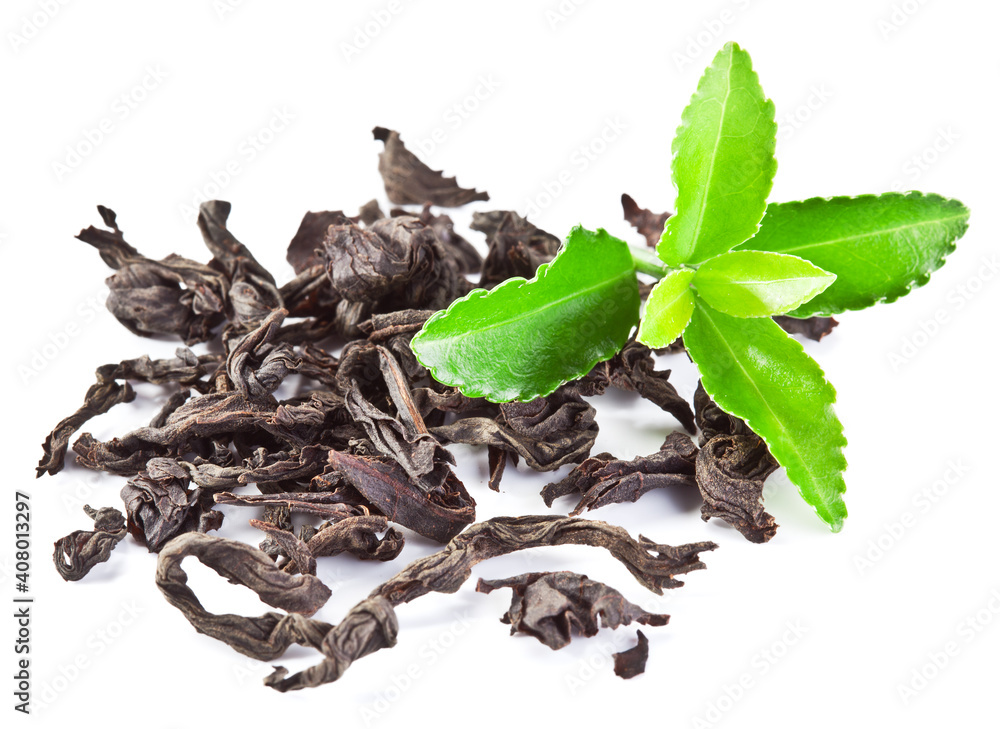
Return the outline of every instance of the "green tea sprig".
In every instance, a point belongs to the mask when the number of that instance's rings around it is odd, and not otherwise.
[[[599,229],[596,233],[574,227],[557,256],[530,280],[512,278],[490,291],[476,290],[430,318],[413,340],[412,350],[438,381],[459,387],[463,393],[497,402],[531,400],[589,372],[595,364],[617,354],[638,324],[637,340],[653,348],[664,347],[681,335],[708,394],[726,411],[742,419],[762,437],[806,502],[837,532],[848,512],[843,501],[846,439],[833,407],[837,394],[817,363],[770,317],[782,314],[796,317],[827,316],[895,300],[928,281],[967,229],[969,212],[959,201],[917,191],[767,204],[777,166],[774,156],[777,128],[773,103],[766,98],[748,54],[732,42],[719,52],[699,82],[673,142],[672,178],[677,189],[676,214],[668,219],[656,251],[658,260]],[[658,277],[641,318],[637,271]]]

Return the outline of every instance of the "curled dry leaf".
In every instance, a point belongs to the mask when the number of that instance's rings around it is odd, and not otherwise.
[[[199,533],[187,533],[173,540],[160,552],[156,572],[156,584],[169,603],[180,610],[197,631],[226,643],[242,654],[261,660],[272,660],[282,654],[289,645],[297,644],[319,648],[331,625],[307,619],[326,603],[332,593],[318,578],[308,574],[290,575],[280,570],[267,555],[252,546],[231,540]],[[254,619],[230,614],[216,615],[205,610],[189,586],[181,562],[186,556],[193,556],[232,583],[249,587],[268,605],[288,611],[285,616],[271,611]]]
[[[601,626],[613,629],[635,622],[646,625],[661,626],[667,624],[669,615],[650,613],[627,600],[616,590],[579,574],[564,572],[530,573],[499,580],[478,580],[477,592],[489,593],[499,588],[510,588],[512,592],[511,606],[500,621],[511,626],[511,635],[519,632],[531,635],[553,650],[559,649],[570,643],[573,631],[587,637],[595,636]]]
[[[337,225],[347,225],[358,222],[359,219],[350,218],[341,211],[329,211],[311,212],[305,214],[295,235],[289,243],[286,253],[286,260],[292,267],[294,272],[298,275],[309,270],[313,267],[324,263],[322,250],[329,227]]]
[[[210,496],[199,488],[187,490],[190,480],[188,471],[172,459],[164,458],[154,458],[149,460],[143,473],[131,479],[122,490],[121,496],[125,503],[128,516],[128,530],[139,543],[144,545],[152,552],[159,552],[168,541],[179,534],[194,531],[203,532],[220,528],[223,518],[222,512],[212,510]]]
[[[338,472],[377,509],[391,521],[411,529],[428,538],[442,543],[446,542],[475,520],[475,502],[455,475],[445,466],[446,477],[440,485],[426,491],[416,485],[401,466],[393,460],[371,458],[330,450],[329,457],[331,466]]]
[[[550,395],[525,403],[514,402],[501,404],[496,418],[478,417],[467,417],[448,425],[432,428],[431,432],[443,441],[489,446],[523,458],[532,469],[540,471],[554,470],[568,463],[578,463],[588,456],[597,437],[598,429],[593,406],[586,402],[572,386],[563,386]]]
[[[93,531],[77,530],[55,542],[53,558],[57,572],[65,581],[77,581],[87,575],[94,566],[109,559],[111,552],[126,535],[125,519],[120,511],[112,507],[106,507],[96,510],[87,505],[82,508],[94,522]]]
[[[99,205],[98,210],[109,231],[91,226],[81,231],[77,238],[96,248],[107,265],[117,272],[106,280],[110,292],[105,306],[129,331],[142,336],[159,335],[177,337],[189,345],[212,339],[212,329],[225,320],[229,283],[223,273],[209,266],[172,254],[160,261],[149,260],[124,240],[124,236],[117,224],[115,211]]]
[[[349,516],[325,523],[319,529],[310,531],[307,539],[298,538],[290,531],[269,522],[251,519],[249,524],[263,531],[279,545],[290,560],[282,566],[285,572],[316,575],[316,558],[348,553],[364,560],[389,561],[398,556],[404,545],[405,539],[402,533],[388,526],[387,520],[381,516],[360,516]],[[387,532],[383,538],[378,537],[379,532]]]
[[[669,380],[671,370],[656,371],[651,349],[633,339],[628,342],[619,353],[610,359],[597,364],[592,371],[578,382],[582,394],[590,396],[603,394],[609,384],[626,391],[635,392],[672,415],[691,433],[695,434],[695,418],[690,405],[678,393]]]
[[[561,245],[561,241],[556,237],[538,228],[513,211],[493,211],[473,214],[472,229],[482,232],[487,236],[488,252],[482,264],[479,287],[490,288],[512,277],[533,278],[539,265],[553,260]]]
[[[713,517],[721,518],[733,526],[751,542],[762,543],[772,539],[778,527],[773,517],[765,511],[762,502],[763,481],[778,467],[762,439],[755,436],[737,435],[731,436],[721,435],[713,438],[702,448],[697,461],[697,483],[705,502],[702,508],[702,519],[706,521]]]
[[[713,517],[721,518],[733,526],[751,542],[762,543],[772,539],[778,527],[773,517],[765,511],[762,502],[763,485],[767,477],[778,468],[778,464],[769,451],[766,444],[743,421],[724,412],[710,398],[699,383],[695,401],[698,422],[702,430],[702,448],[696,460],[696,481],[705,503],[702,508],[702,519],[706,521]]]
[[[405,147],[397,132],[377,126],[373,131],[374,138],[384,143],[385,147],[379,156],[379,171],[382,177],[388,199],[395,204],[414,204],[421,205],[428,203],[442,207],[457,207],[473,201],[485,201],[490,199],[487,193],[459,187],[454,177],[446,178],[442,172],[432,170]]]
[[[291,676],[279,665],[264,683],[281,692],[317,686],[338,680],[354,661],[396,643],[398,628],[395,607],[431,592],[454,593],[471,575],[471,568],[485,560],[529,548],[570,544],[603,547],[629,570],[642,585],[657,593],[683,584],[675,576],[705,568],[699,553],[717,548],[713,542],[703,542],[674,547],[657,544],[642,537],[634,541],[624,529],[601,522],[559,517],[528,516],[496,518],[475,524],[438,552],[413,562],[351,609],[337,626],[304,617],[315,612],[330,597],[330,591],[311,575],[290,575],[282,571],[266,554],[243,543],[192,532],[172,540],[160,553],[156,574],[157,585],[170,603],[179,609],[198,631],[226,643],[239,652],[259,660],[273,661],[292,643],[314,647],[324,656],[320,663]],[[231,582],[252,588],[266,603],[293,613],[286,615],[269,612],[257,618],[212,614],[205,610],[189,586],[180,564],[185,556],[194,556]]]
[[[693,488],[695,484],[695,465],[698,449],[690,439],[681,433],[670,433],[658,452],[646,457],[637,457],[630,461],[616,459],[606,452],[590,458],[578,465],[564,480],[546,485],[540,493],[549,507],[557,497],[580,494],[580,500],[570,515],[574,515],[614,503],[634,502],[651,490],[670,487]]]
[[[135,393],[128,381],[119,384],[119,380],[133,380],[155,384],[175,383],[205,390],[209,385],[200,379],[210,372],[222,362],[222,357],[214,354],[196,355],[188,348],[178,348],[175,358],[152,360],[147,355],[115,364],[107,364],[97,368],[95,384],[88,389],[83,404],[76,412],[59,422],[43,443],[44,454],[36,470],[38,477],[46,473],[53,475],[62,469],[69,440],[76,431],[92,418],[104,413],[117,404],[134,401]],[[163,411],[154,419],[154,423],[164,419],[181,404],[174,398],[166,405],[173,410]]]
[[[282,297],[271,273],[258,262],[247,247],[235,238],[227,226],[231,203],[214,200],[201,203],[197,222],[207,248],[214,255],[210,265],[223,271],[229,283],[227,315],[231,326],[246,330],[254,327],[275,310],[283,307]]]
[[[370,596],[352,609],[341,623],[329,632],[320,649],[325,658],[320,664],[291,676],[280,666],[264,683],[282,692],[316,686],[339,679],[352,662],[379,649],[394,645],[398,627],[394,607],[431,592],[454,593],[470,577],[472,567],[485,560],[529,548],[570,544],[602,547],[624,565],[642,585],[660,595],[662,589],[682,586],[675,576],[706,567],[699,557],[701,552],[717,548],[713,542],[703,542],[674,547],[656,544],[642,537],[636,542],[625,530],[602,522],[560,517],[525,516],[494,518],[471,526],[439,552],[411,563],[398,574],[372,592]]]
[[[483,264],[483,258],[471,243],[455,231],[452,219],[446,214],[432,214],[431,206],[427,203],[417,217],[422,224],[432,229],[449,256],[456,262],[459,272],[465,274],[479,273]],[[402,208],[395,208],[390,211],[392,218],[414,214]]]

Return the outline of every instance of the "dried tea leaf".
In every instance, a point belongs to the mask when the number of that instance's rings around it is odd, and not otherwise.
[[[561,239],[539,228],[513,210],[497,210],[473,213],[470,228],[484,234],[488,243],[499,238],[507,239],[511,244],[516,243],[547,260],[555,256],[561,244]]]
[[[175,538],[160,552],[156,572],[157,586],[170,604],[179,609],[198,632],[226,643],[242,654],[264,661],[271,660],[283,654],[289,645],[296,644],[320,648],[323,640],[333,626],[308,618],[327,602],[332,593],[318,578],[310,575],[290,575],[278,569],[267,555],[251,546],[231,540],[198,533],[188,533]],[[254,591],[263,602],[290,612],[285,615],[269,612],[254,619],[230,614],[216,615],[205,610],[187,583],[187,576],[181,565],[185,556],[193,556],[233,584],[243,585]]]
[[[372,199],[360,207],[358,217],[361,222],[368,226],[385,217],[385,215],[381,209],[377,199]]]
[[[75,432],[92,418],[104,413],[119,403],[135,400],[135,392],[127,382],[119,384],[113,380],[104,380],[98,370],[98,381],[88,389],[84,399],[84,404],[71,415],[60,421],[46,438],[42,445],[44,453],[36,469],[36,478],[46,473],[53,475],[62,470],[69,441]]]
[[[733,526],[752,543],[765,543],[773,537],[777,529],[774,518],[763,509],[762,490],[765,479],[778,468],[778,464],[770,454],[764,441],[754,435],[714,436],[702,449],[697,458],[697,484],[705,503],[702,508],[702,520],[707,521],[713,517],[721,518]]]
[[[640,536],[638,541],[632,539],[625,530],[602,522],[560,517],[526,516],[494,518],[471,526],[439,552],[413,562],[352,609],[341,623],[329,630],[318,649],[325,655],[322,663],[290,676],[285,668],[277,667],[264,683],[281,692],[312,687],[338,680],[355,660],[395,644],[398,627],[394,607],[431,592],[454,593],[471,575],[472,567],[485,560],[529,548],[567,544],[602,547],[623,564],[643,586],[661,595],[663,587],[677,587],[683,584],[673,577],[706,567],[699,557],[700,553],[718,547],[712,542],[703,542],[674,547],[656,544]],[[220,631],[215,637],[227,642],[242,652],[249,642]],[[276,641],[269,641],[265,646],[269,650]],[[286,646],[291,642],[282,636]]]
[[[298,573],[312,575],[316,575],[316,562],[313,554],[305,542],[296,537],[292,532],[290,528],[267,521],[251,519],[249,524],[265,533],[271,542],[268,546],[261,544],[261,550],[272,557],[283,556],[287,557],[288,563],[282,566],[283,571],[291,573]]]
[[[392,220],[379,220],[370,228],[363,228],[350,222],[329,226],[322,243],[322,251],[328,277],[337,295],[351,301],[376,301],[399,288],[412,277],[413,251],[409,240],[397,235],[385,235],[387,223],[391,224]],[[425,229],[429,235],[434,235],[430,229]]]
[[[485,201],[490,199],[487,193],[459,187],[454,177],[446,178],[442,172],[432,170],[405,147],[397,132],[376,126],[373,130],[374,139],[384,142],[385,147],[379,156],[379,171],[382,177],[388,199],[395,204],[413,204],[422,205],[427,203],[443,207],[458,207],[473,201]]]
[[[353,221],[341,211],[323,211],[319,212],[306,212],[295,235],[289,243],[286,254],[286,259],[297,275],[309,270],[313,267],[324,263],[322,251],[328,229],[332,226],[343,224],[348,226]]]
[[[625,220],[633,226],[646,240],[647,246],[651,248],[656,248],[663,233],[665,224],[671,213],[654,213],[647,209],[640,208],[630,195],[622,193],[621,200]]]
[[[223,273],[211,267],[174,255],[155,261],[147,258],[125,241],[122,231],[118,228],[115,212],[101,205],[97,208],[109,232],[91,226],[81,231],[77,238],[96,248],[107,265],[117,271],[107,281],[109,292],[106,307],[127,329],[140,336],[177,336],[189,345],[213,338],[212,329],[224,320],[230,284]]]
[[[409,528],[426,537],[442,543],[446,542],[475,520],[475,502],[459,479],[446,467],[442,468],[446,476],[440,485],[426,492],[420,488],[396,461],[374,459],[331,450],[329,454],[330,464],[391,521]]]
[[[541,264],[550,262],[557,253],[561,243],[558,238],[538,228],[513,211],[494,211],[485,213],[474,213],[471,227],[487,235],[488,253],[482,264],[479,287],[490,288],[512,277],[532,278]]]
[[[62,469],[69,440],[76,431],[92,418],[104,413],[117,404],[134,400],[135,393],[128,381],[118,385],[117,380],[134,380],[156,384],[176,383],[204,390],[209,387],[200,378],[214,369],[222,360],[221,356],[213,354],[196,355],[185,347],[177,349],[175,358],[153,360],[146,356],[113,364],[102,365],[96,369],[96,382],[87,391],[83,404],[75,413],[59,422],[43,443],[44,455],[35,471],[39,477],[45,473],[53,475]],[[161,427],[164,414],[163,410],[153,419],[152,427]],[[171,412],[180,406],[176,401],[168,404]]]
[[[211,265],[224,271],[229,282],[229,304],[227,314],[232,326],[247,329],[254,327],[274,310],[282,307],[283,303],[280,292],[271,273],[258,262],[246,246],[236,239],[226,227],[232,204],[222,201],[214,200],[201,203],[197,222],[205,243],[214,256]]]
[[[635,622],[646,625],[661,626],[667,624],[670,616],[663,614],[653,614],[628,601],[616,590],[579,574],[564,572],[530,573],[499,580],[478,580],[477,592],[489,593],[499,588],[512,588],[511,606],[500,621],[511,626],[511,635],[520,632],[533,636],[554,651],[570,643],[573,630],[586,637],[595,636],[601,626],[613,629]]]
[[[270,494],[236,494],[229,492],[221,492],[213,495],[214,501],[219,504],[243,506],[256,506],[279,505],[286,507],[290,513],[300,513],[323,518],[332,521],[338,521],[349,517],[365,515],[367,511],[345,501],[342,494],[334,492],[286,492]],[[326,461],[326,455],[324,450],[324,461]]]
[[[657,453],[644,457],[637,457],[630,461],[618,460],[606,452],[590,458],[578,465],[564,480],[544,486],[541,495],[549,507],[557,497],[579,494],[581,499],[570,515],[616,503],[634,502],[653,489],[675,487],[690,488],[695,486],[695,465],[698,449],[688,437],[680,433],[670,433]]]
[[[422,224],[432,229],[451,259],[455,261],[459,271],[464,274],[472,274],[480,272],[483,264],[483,258],[471,243],[455,231],[452,219],[446,214],[435,215],[431,211],[430,205],[425,205],[417,217]],[[396,217],[414,214],[402,208],[395,208],[390,211],[391,217]]]
[[[641,630],[637,630],[637,645],[627,650],[612,654],[615,674],[624,679],[630,679],[645,672],[645,668],[648,657],[648,640]]]
[[[820,341],[825,336],[831,333],[833,329],[839,325],[838,321],[832,317],[812,317],[803,319],[786,316],[777,316],[773,318],[787,333],[800,335],[815,341]]]
[[[95,523],[92,531],[77,530],[55,542],[54,547],[53,559],[57,572],[65,581],[75,581],[83,578],[98,564],[108,560],[112,551],[127,533],[124,517],[120,511],[112,507],[106,507],[96,510],[87,505],[82,508]]]
[[[579,381],[583,395],[590,396],[603,394],[607,386],[611,385],[623,390],[635,392],[672,415],[691,433],[695,433],[695,418],[690,405],[678,393],[669,380],[671,370],[656,371],[651,349],[645,345],[632,339],[612,359],[597,364],[591,372]]]
[[[394,355],[383,346],[365,343],[345,351],[339,375],[340,387],[348,411],[364,428],[371,442],[380,453],[396,460],[419,488],[428,491],[440,486],[445,476],[443,466],[454,463],[454,458],[427,429],[419,410],[411,396],[407,379]],[[357,380],[349,376],[363,364],[369,368],[367,374],[379,393],[385,395],[395,415],[380,409],[367,398]]]
[[[597,437],[598,429],[594,407],[586,402],[572,386],[564,386],[550,395],[524,403],[513,402],[500,405],[497,418],[469,417],[460,419],[449,425],[433,428],[431,432],[444,442],[484,445],[522,457],[530,468],[540,471],[554,470],[568,463],[578,463],[587,457]]]
[[[159,552],[168,541],[179,534],[194,531],[205,531],[220,528],[223,516],[221,512],[211,510],[210,506],[203,503],[205,494],[201,489],[187,490],[190,480],[187,470],[170,458],[153,458],[146,465],[145,472],[129,480],[121,493],[128,515],[128,530],[139,543],[144,545],[152,552]]]

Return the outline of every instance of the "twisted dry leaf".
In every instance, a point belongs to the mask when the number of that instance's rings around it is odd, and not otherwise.
[[[681,433],[670,433],[656,454],[627,461],[616,459],[608,452],[586,459],[561,481],[549,484],[543,488],[541,495],[550,508],[555,499],[564,496],[578,494],[582,497],[570,515],[616,503],[636,502],[643,494],[655,489],[674,487],[695,488],[695,465],[698,449],[688,437]]]
[[[112,551],[127,533],[124,517],[120,511],[112,507],[106,507],[96,510],[87,505],[82,508],[94,522],[94,531],[77,530],[55,542],[53,558],[57,572],[64,580],[73,581],[82,579],[96,565],[108,560]]]
[[[655,626],[667,625],[669,615],[650,613],[627,600],[616,590],[579,574],[563,572],[529,573],[501,580],[478,580],[477,592],[488,593],[501,588],[510,588],[512,592],[511,606],[500,622],[511,625],[511,635],[520,632],[533,636],[554,651],[570,643],[574,631],[586,637],[593,637],[602,626],[613,630],[633,622]]]
[[[623,564],[641,584],[657,594],[683,584],[675,577],[705,567],[699,555],[718,546],[706,541],[674,547],[655,543],[643,537],[633,540],[624,529],[601,522],[566,517],[529,516],[496,518],[472,525],[438,553],[416,560],[350,610],[336,627],[298,614],[282,615],[270,612],[257,618],[207,613],[188,586],[180,562],[187,555],[195,556],[228,580],[251,588],[268,604],[305,615],[313,614],[329,597],[329,590],[310,575],[288,576],[263,553],[245,544],[193,532],[176,538],[161,551],[157,567],[157,585],[170,603],[179,609],[198,631],[222,641],[247,656],[269,661],[281,655],[290,644],[313,646],[323,654],[322,662],[291,676],[279,665],[264,683],[281,692],[317,686],[338,680],[354,661],[396,643],[398,628],[395,607],[431,592],[454,593],[471,575],[471,568],[485,560],[529,548],[570,544],[602,547]]]

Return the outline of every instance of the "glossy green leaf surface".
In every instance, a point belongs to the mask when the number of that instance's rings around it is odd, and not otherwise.
[[[628,245],[601,229],[594,233],[578,226],[572,230],[553,262],[540,266],[534,279],[511,278],[488,292],[479,288],[430,318],[412,341],[412,350],[437,381],[458,387],[468,397],[484,397],[493,402],[528,401],[548,394],[564,383],[588,373],[596,363],[612,357],[624,346],[639,317],[640,296]]]
[[[654,349],[669,346],[681,335],[690,320],[695,304],[694,293],[690,286],[696,271],[688,269],[679,269],[671,272],[657,283],[649,295],[645,312],[640,323],[637,339],[642,343]]]
[[[842,450],[846,443],[842,426],[832,408],[837,394],[817,363],[804,352],[803,347],[769,318],[740,319],[718,312],[698,298],[692,318],[684,334],[685,346],[700,370],[705,391],[726,411],[745,420],[752,429],[763,438],[804,499],[834,531],[839,531],[847,514],[842,495],[845,490],[843,475],[847,463]]]
[[[825,291],[789,314],[797,317],[826,316],[869,307],[879,302],[891,302],[928,282],[931,273],[941,267],[968,226],[969,211],[959,201],[932,194],[910,192],[810,200],[769,205],[756,237],[743,244],[741,248],[790,254],[806,259],[837,276],[837,280]]]
[[[757,251],[735,251],[710,259],[698,269],[693,281],[699,295],[707,304],[724,313],[743,318],[771,316],[785,313],[807,302],[832,284],[837,277],[821,269],[809,262],[795,256]]]
[[[728,43],[717,55],[701,79],[696,92],[684,112],[672,146],[672,174],[677,193],[676,214],[668,219],[656,252],[663,261],[674,267],[684,263],[698,263],[729,250],[754,235],[763,216],[777,166],[774,156],[777,128],[773,103],[766,99],[748,54],[734,43]]]

